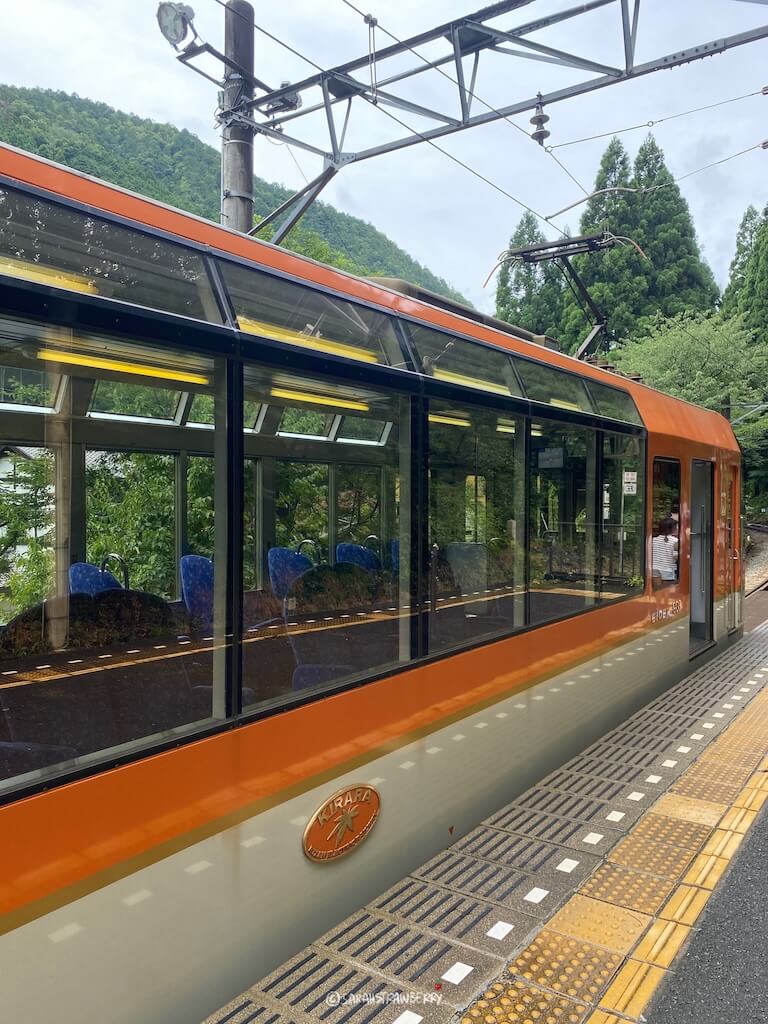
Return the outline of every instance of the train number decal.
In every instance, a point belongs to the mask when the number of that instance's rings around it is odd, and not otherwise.
[[[380,797],[376,789],[369,785],[356,784],[337,791],[315,812],[305,830],[303,838],[303,851],[310,860],[320,862],[334,860],[352,851],[367,837],[377,820],[381,805]]]
[[[668,606],[658,609],[651,613],[650,620],[653,623],[670,619],[678,615],[682,610],[682,601],[678,600],[673,600]]]

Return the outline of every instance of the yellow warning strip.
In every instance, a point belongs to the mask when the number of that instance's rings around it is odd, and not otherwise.
[[[726,730],[657,801],[557,913],[547,922],[508,968],[512,980],[493,985],[463,1013],[460,1024],[518,1024],[530,1020],[578,1020],[590,1024],[618,1024],[644,1020],[643,1012],[687,941],[694,925],[768,796],[768,689],[758,693]],[[722,794],[722,776],[733,772],[735,761],[746,768],[739,774],[743,785],[728,804],[706,796]],[[653,913],[640,913],[638,908],[649,901],[658,904],[658,882],[668,882],[667,895]],[[647,863],[648,852],[655,847],[670,852]],[[702,799],[683,795],[693,787]],[[592,971],[583,973],[584,961],[593,963]],[[585,983],[574,983],[581,970]],[[531,1006],[542,1012],[531,1017]]]

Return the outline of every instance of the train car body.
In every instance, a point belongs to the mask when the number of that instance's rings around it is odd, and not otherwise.
[[[0,888],[3,1007],[7,1020],[189,1023],[201,1019],[343,917],[452,842],[632,710],[741,634],[740,452],[725,419],[543,347],[523,331],[503,330],[346,274],[0,145],[0,598]],[[382,808],[371,834],[348,856],[318,864],[303,853],[304,829],[333,793],[348,786],[376,788]]]

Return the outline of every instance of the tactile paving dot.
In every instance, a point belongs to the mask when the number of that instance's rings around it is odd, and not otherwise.
[[[619,844],[608,856],[611,862],[671,879],[678,878],[685,870],[693,858],[694,851],[657,842],[651,839],[639,838],[631,834]]]
[[[711,830],[709,826],[698,823],[670,817],[653,812],[646,815],[633,829],[632,836],[638,839],[646,839],[690,850],[694,852],[700,848],[710,835]]]
[[[605,863],[599,867],[581,887],[580,892],[585,895],[643,913],[652,915],[656,913],[672,891],[674,885],[661,878],[614,863]]]
[[[739,786],[715,782],[710,778],[697,778],[689,773],[684,776],[671,788],[671,792],[681,795],[724,804],[730,804],[739,793]]]
[[[708,779],[714,782],[726,785],[733,785],[738,786],[743,784],[749,776],[748,768],[738,766],[734,766],[718,761],[705,761],[700,760],[686,772],[684,778]]]
[[[549,922],[549,928],[563,934],[602,946],[621,953],[628,953],[651,920],[648,916],[576,894],[568,902]]]
[[[461,1024],[476,1024],[480,1022],[487,1024],[571,1024],[581,1024],[589,1009],[587,1005],[569,1000],[521,981],[513,981],[505,983],[496,983],[461,1017]]]
[[[622,962],[622,955],[588,943],[544,929],[517,958],[510,966],[510,972],[532,983],[545,986],[575,1000],[585,1000],[594,1004]]]
[[[723,804],[668,793],[659,798],[654,809],[660,814],[715,827],[727,808]]]

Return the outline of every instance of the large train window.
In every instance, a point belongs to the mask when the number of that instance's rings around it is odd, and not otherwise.
[[[523,418],[469,405],[455,406],[432,401],[429,412],[429,645],[431,652],[502,634],[524,625],[525,606],[524,597],[525,548],[524,529],[525,431]]]
[[[418,356],[420,371],[439,380],[462,385],[483,391],[506,396],[519,396],[521,392],[509,358],[503,351],[421,326],[408,324],[409,334]]]
[[[530,430],[529,538],[530,550],[530,623],[536,623],[574,613],[595,605],[599,598],[597,567],[598,532],[595,520],[597,484],[596,450],[597,433],[589,429],[568,424],[540,419],[532,422]]]
[[[201,255],[172,243],[110,222],[89,214],[0,186],[0,274],[88,294],[117,299],[152,308],[222,324],[222,315],[213,294]]]
[[[409,589],[410,525],[408,513],[410,452],[408,400],[367,388],[245,367],[245,400],[262,406],[258,430],[244,435],[245,456],[260,455],[261,535],[265,567],[262,586],[245,585],[243,605],[243,704],[250,706],[267,703],[394,667],[410,658],[411,608]]]
[[[642,590],[644,585],[643,569],[645,536],[644,521],[644,443],[638,438],[621,434],[605,433],[603,437],[602,464],[602,517],[600,523],[600,560],[601,596],[604,601],[614,599]]]
[[[125,752],[180,734],[223,713],[224,680],[215,653],[224,642],[223,616],[213,597],[226,566],[227,480],[211,471],[215,451],[226,451],[220,412],[226,407],[220,362],[153,346],[4,318],[0,320],[0,378],[3,382],[0,447],[0,787],[20,778],[30,781],[101,758],[108,752]],[[209,404],[209,430],[183,430],[181,411],[199,398]]]
[[[403,354],[391,318],[387,315],[294,283],[277,278],[237,264],[221,261],[220,267],[236,312],[240,329],[248,333],[270,338],[313,351],[331,354],[366,363],[403,367]]]
[[[514,359],[515,365],[522,381],[527,398],[560,408],[574,411],[593,412],[592,404],[586,390],[583,379],[544,364],[522,359]]]
[[[654,589],[676,582],[679,578],[680,512],[680,463],[676,460],[655,457],[653,465],[652,575]]]

